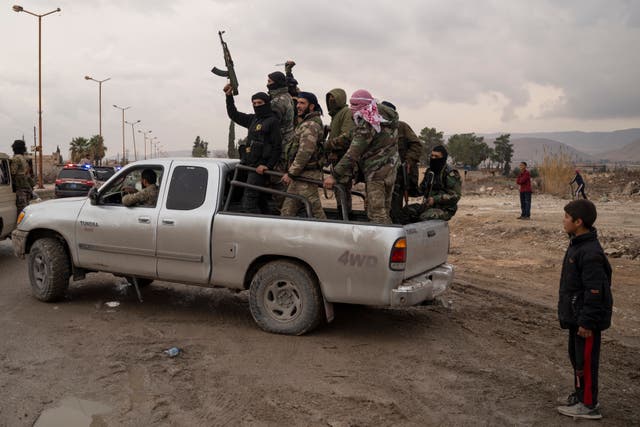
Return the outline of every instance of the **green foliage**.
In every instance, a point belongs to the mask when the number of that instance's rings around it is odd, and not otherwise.
[[[540,176],[540,172],[538,168],[537,167],[533,167],[533,168],[529,170],[531,179],[532,178],[537,178]]]
[[[509,174],[511,166],[511,162],[514,150],[513,149],[513,144],[510,143],[510,134],[503,134],[494,141],[494,147],[493,154],[491,157],[491,160],[499,164],[499,167],[503,170],[503,174],[506,176]]]
[[[104,145],[103,138],[98,135],[94,135],[89,139],[82,137],[77,137],[73,138],[70,144],[70,148],[71,156],[70,161],[76,163],[88,155],[93,164],[97,165],[101,164],[102,160],[105,156],[107,149]]]
[[[432,148],[438,145],[444,145],[444,141],[443,132],[439,132],[434,128],[424,127],[420,132],[418,137],[423,143],[424,148],[423,155],[421,159],[421,164],[428,164]]]
[[[484,137],[477,136],[473,133],[466,134],[456,134],[451,136],[448,141],[447,148],[449,154],[455,162],[470,166],[475,169],[481,162],[489,158],[492,153],[491,149],[484,141]]]
[[[199,158],[208,157],[209,153],[208,148],[208,142],[201,140],[200,136],[197,136],[194,142],[194,144],[192,150],[192,157],[197,157]]]

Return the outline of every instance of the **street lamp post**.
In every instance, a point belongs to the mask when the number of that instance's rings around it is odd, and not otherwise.
[[[140,120],[138,120],[134,122],[130,122],[126,121],[124,122],[132,126],[132,131],[133,145],[134,151],[134,161],[137,161],[137,151],[136,146],[135,135],[134,126],[142,121]]]
[[[138,132],[143,133],[144,139],[144,158],[146,161],[147,157],[146,145],[147,141],[147,135],[148,133],[152,133],[152,131],[150,130],[146,132],[144,131],[138,130]]]
[[[125,122],[125,110],[126,110],[132,107],[129,106],[125,107],[120,107],[114,104],[113,107],[114,107],[121,110],[122,112],[122,163],[123,167],[126,163],[125,152],[125,132],[124,128]]]
[[[153,148],[154,140],[158,138],[155,136],[150,136],[148,137],[149,147],[149,158],[153,158]]]
[[[39,120],[38,132],[39,136],[38,145],[38,150],[40,154],[38,164],[38,188],[40,189],[44,188],[43,183],[43,157],[42,134],[42,96],[41,73],[41,27],[42,17],[61,11],[60,7],[44,14],[37,14],[29,11],[18,5],[15,5],[11,8],[16,12],[24,12],[38,18],[38,88],[39,106],[38,110]]]
[[[99,85],[99,134],[101,142],[102,143],[104,143],[102,136],[101,107],[102,103],[101,102],[101,89],[102,83],[106,82],[107,81],[111,79],[109,78],[103,80],[99,80],[95,79],[90,76],[86,75],[84,80],[91,80],[98,83]]]

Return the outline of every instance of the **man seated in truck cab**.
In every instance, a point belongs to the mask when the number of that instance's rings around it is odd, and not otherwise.
[[[122,191],[127,194],[121,199],[124,206],[132,207],[135,206],[154,207],[157,201],[159,190],[156,184],[157,178],[156,173],[151,169],[143,169],[141,176],[141,182],[142,190],[139,191],[133,187],[123,187]]]

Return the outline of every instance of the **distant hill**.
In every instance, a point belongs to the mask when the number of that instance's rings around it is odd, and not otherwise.
[[[541,138],[560,142],[568,145],[587,154],[593,155],[618,149],[639,139],[640,139],[640,128],[633,128],[631,129],[619,130],[608,132],[584,132],[578,131],[554,132],[511,133],[511,140],[518,138]],[[490,134],[477,134],[485,137],[485,139],[492,140],[501,135],[498,133]],[[594,156],[599,158],[602,156]]]
[[[561,142],[549,139],[528,137],[526,138],[512,138],[511,142],[514,148],[514,153],[512,161],[515,164],[524,161],[530,164],[540,164],[543,160],[545,153],[552,155],[556,154],[565,153],[575,162],[584,162],[597,161],[593,157],[570,146]],[[489,143],[490,147],[493,144]]]
[[[597,156],[610,161],[617,162],[640,162],[640,139],[628,144],[621,148],[616,150],[613,150],[600,154]]]

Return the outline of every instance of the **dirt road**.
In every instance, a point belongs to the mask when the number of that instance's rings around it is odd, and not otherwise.
[[[301,338],[262,333],[252,322],[246,294],[157,282],[143,291],[144,304],[138,302],[134,292],[109,274],[99,274],[72,285],[67,300],[57,304],[43,304],[30,297],[25,262],[12,257],[9,242],[0,242],[0,382],[4,394],[0,402],[0,425],[32,425],[44,410],[56,408],[65,397],[103,403],[110,409],[93,417],[93,426],[185,425],[309,425],[313,426],[414,425],[575,425],[573,421],[555,414],[556,398],[568,395],[572,382],[566,349],[566,333],[558,328],[555,309],[560,264],[567,241],[561,230],[561,211],[566,200],[534,196],[531,221],[518,221],[516,194],[501,196],[465,196],[452,223],[451,261],[457,266],[457,281],[442,304],[404,309],[384,309],[356,306],[337,306],[335,322]],[[600,203],[599,229],[603,240],[627,258],[613,258],[615,311],[613,327],[604,334],[600,377],[603,425],[640,425],[640,313],[638,308],[640,259],[629,259],[640,232],[639,201]],[[185,351],[176,358],[168,358],[162,351],[175,345]],[[121,303],[110,309],[105,302]]]

